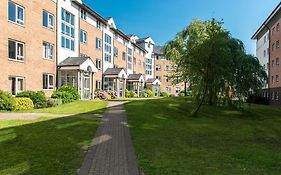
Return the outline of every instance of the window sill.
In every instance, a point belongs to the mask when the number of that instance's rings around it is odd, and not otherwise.
[[[9,20],[7,21],[18,26],[25,28],[24,24],[20,24],[16,22]]]
[[[42,59],[48,61],[55,62],[55,60],[53,59],[51,59],[43,57]]]
[[[54,28],[52,29],[53,28],[49,28],[45,26],[43,26],[43,29],[46,29],[50,31],[55,32]]]
[[[21,60],[19,60],[8,58],[8,60],[14,62],[25,63],[24,59],[23,61]]]

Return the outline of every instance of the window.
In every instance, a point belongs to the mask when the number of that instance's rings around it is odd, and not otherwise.
[[[276,31],[279,32],[280,28],[280,24],[278,23],[276,26]]]
[[[170,70],[170,66],[168,65],[166,65],[166,71],[169,72]]]
[[[86,10],[85,12],[82,8],[80,11],[80,18],[84,20],[86,20],[87,16]]]
[[[126,59],[126,53],[124,52],[122,52],[122,60],[125,61]]]
[[[266,43],[266,36],[264,36],[264,43]]]
[[[9,77],[10,87],[10,93],[11,91],[12,95],[16,95],[21,92],[24,91],[25,87],[24,86],[24,78],[22,77]]]
[[[96,59],[96,65],[97,69],[99,69],[100,70],[102,66],[101,65],[101,60],[100,59]]]
[[[87,43],[87,32],[81,29],[80,32],[80,42],[83,43]]]
[[[280,63],[279,62],[279,58],[276,58],[276,64],[278,67]]]
[[[277,100],[278,102],[279,98],[279,92],[276,92],[275,95],[275,100]]]
[[[96,39],[96,49],[101,49],[101,39],[97,38]]]
[[[275,80],[277,84],[279,81],[279,75],[276,75],[276,76]]]
[[[118,48],[116,47],[114,47],[114,57],[118,57]]]
[[[169,77],[167,77],[166,80],[167,83],[171,81],[171,78]]]
[[[160,82],[161,80],[161,76],[156,76],[156,80],[157,78]]]
[[[48,12],[44,10],[43,11],[43,26],[52,30],[54,29],[54,16]]]
[[[180,87],[176,87],[176,94],[179,94],[181,92],[181,88]]]
[[[147,58],[146,61],[146,74],[148,75],[152,75],[152,58]]]
[[[276,66],[275,65],[275,60],[272,60],[272,67]]]
[[[171,92],[171,88],[170,87],[166,87],[166,92],[170,94]]]
[[[266,50],[264,50],[264,57],[266,57]]]
[[[54,75],[50,74],[43,74],[43,89],[54,89]]]
[[[156,71],[161,71],[161,65],[156,65]]]
[[[99,21],[97,21],[97,28],[100,29],[101,29],[101,22]]]
[[[96,83],[96,89],[101,89],[102,88],[102,84],[101,81],[97,80]]]
[[[111,46],[112,41],[111,40],[111,36],[110,36],[107,34],[105,34],[105,40],[104,45],[105,49],[104,58],[106,62],[110,62],[110,64],[112,60],[111,59],[112,53],[111,48],[112,50],[112,44]]]
[[[62,20],[61,27],[62,34],[61,41],[61,47],[64,48],[74,51],[75,46],[74,45],[74,35],[75,31],[74,26],[74,18],[75,16],[69,12],[62,8],[61,13],[62,13],[61,16]]]
[[[279,49],[280,48],[280,44],[279,39],[276,43],[276,49]]]
[[[275,98],[275,92],[272,92],[271,99],[274,100]]]
[[[136,65],[137,63],[135,56],[133,59],[133,64]]]
[[[50,59],[52,60],[53,59],[54,51],[54,45],[46,42],[43,42],[43,58]]]
[[[12,40],[9,40],[8,43],[8,47],[9,59],[21,61],[24,61],[24,44],[21,42],[16,41]]]
[[[132,60],[133,62],[132,57],[132,49],[128,48],[128,69],[132,69],[133,65],[132,67]]]
[[[11,1],[9,1],[8,4],[8,20],[15,23],[22,25],[24,25],[24,8],[22,6],[18,5]]]

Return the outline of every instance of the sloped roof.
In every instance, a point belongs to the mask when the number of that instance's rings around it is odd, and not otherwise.
[[[86,60],[90,59],[90,57],[69,57],[63,61],[58,65],[62,67],[65,66],[79,66],[83,64]]]
[[[158,79],[155,78],[149,78],[151,79],[147,79],[146,83],[152,83]]]
[[[163,47],[162,46],[158,46],[154,45],[153,48],[153,52],[156,54],[162,55],[163,53]]]
[[[141,38],[135,41],[138,43],[141,43],[145,41],[147,39],[151,37],[144,37],[146,38]]]
[[[123,69],[124,68],[108,68],[104,73],[104,75],[119,75],[120,73]]]
[[[141,78],[142,74],[131,74],[128,76],[128,80],[139,80]]]

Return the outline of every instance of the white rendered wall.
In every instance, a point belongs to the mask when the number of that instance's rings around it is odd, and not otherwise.
[[[102,42],[103,40],[102,44],[103,43],[102,49],[103,47],[103,72],[104,72],[109,68],[114,68],[114,64],[112,63],[114,63],[113,58],[114,60],[113,51],[114,47],[113,42],[113,37],[114,37],[113,33],[109,28],[108,26],[105,26],[103,32],[103,37]],[[109,35],[111,38],[111,63],[110,63],[106,61],[105,60],[105,55],[104,57],[105,49],[104,45],[105,41],[105,34]]]

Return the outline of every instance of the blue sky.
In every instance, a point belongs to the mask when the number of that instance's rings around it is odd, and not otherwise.
[[[157,44],[162,45],[174,38],[175,34],[179,32],[194,19],[200,19],[205,20],[213,18],[224,20],[224,26],[232,33],[233,37],[241,39],[244,43],[248,52],[248,53],[255,54],[255,42],[250,39],[254,33],[280,1],[281,0],[195,0],[117,0],[82,0],[88,5],[104,17],[113,17],[118,28],[127,34],[135,34],[141,37],[151,36]]]

